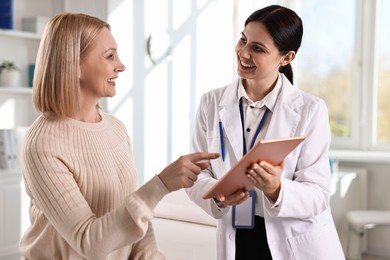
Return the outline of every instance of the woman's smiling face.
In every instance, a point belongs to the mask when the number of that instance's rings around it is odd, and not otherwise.
[[[94,45],[85,58],[81,61],[80,68],[80,92],[84,97],[84,98],[99,99],[103,97],[113,97],[116,93],[115,87],[116,83],[115,82],[118,76],[118,73],[124,71],[125,67],[120,60],[117,53],[117,47],[116,42],[111,33],[107,28],[103,28],[99,33],[95,40]]]
[[[280,67],[285,55],[281,55],[274,43],[273,38],[272,38],[263,24],[259,22],[250,22],[245,27],[242,33],[242,35],[236,46],[235,50],[237,55],[237,72],[240,77],[245,79],[264,80],[270,79],[274,80],[277,76]]]

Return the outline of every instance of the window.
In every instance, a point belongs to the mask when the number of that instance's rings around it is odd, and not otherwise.
[[[377,7],[378,12],[377,25],[377,49],[378,47],[377,56],[378,67],[377,74],[378,89],[377,100],[378,98],[377,107],[377,112],[376,121],[377,129],[376,133],[377,139],[376,138],[377,144],[381,146],[386,145],[390,145],[390,104],[389,100],[390,94],[390,35],[388,32],[388,27],[390,24],[390,17],[388,13],[390,9],[390,1],[380,0]]]
[[[384,150],[390,150],[390,105],[386,98],[390,95],[390,37],[386,30],[390,22],[390,18],[386,12],[390,7],[390,2],[383,0],[370,1],[354,0],[339,1],[335,0],[326,1],[314,0],[296,0],[297,10],[304,22],[304,36],[302,45],[297,57],[296,64],[293,64],[296,78],[294,83],[300,88],[323,98],[327,104],[332,134],[332,149]]]
[[[349,0],[342,1],[334,0],[324,1],[318,0],[299,0],[299,7],[297,11],[303,21],[304,33],[302,45],[297,55],[296,64],[293,64],[295,75],[295,85],[308,92],[323,98],[328,105],[330,123],[333,137],[341,137],[349,140],[358,134],[354,128],[353,122],[354,100],[354,78],[353,68],[355,56],[355,23],[356,19],[355,15],[356,11],[355,0]]]

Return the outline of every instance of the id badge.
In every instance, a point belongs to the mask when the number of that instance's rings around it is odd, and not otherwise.
[[[245,201],[239,205],[233,206],[232,213],[232,224],[233,228],[246,229],[251,229],[254,227],[255,219],[255,207],[256,193],[254,190],[250,190],[252,191],[249,191],[249,198]]]

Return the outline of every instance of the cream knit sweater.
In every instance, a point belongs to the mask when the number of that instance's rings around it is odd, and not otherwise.
[[[39,260],[52,260],[103,259],[107,260],[136,259],[166,259],[157,249],[152,227],[150,221],[153,216],[153,209],[168,191],[157,175],[136,191],[137,177],[129,137],[123,124],[114,117],[101,112],[102,120],[98,123],[86,123],[70,119],[60,119],[52,115],[40,116],[32,125],[26,134],[21,157],[22,168],[27,192],[31,199],[30,210],[31,226],[21,239],[20,248],[22,259]]]

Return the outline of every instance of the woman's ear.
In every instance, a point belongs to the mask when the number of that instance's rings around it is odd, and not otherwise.
[[[286,54],[285,54],[281,61],[281,65],[280,63],[281,66],[285,66],[289,64],[295,57],[295,53],[296,54],[294,51],[290,51]]]

